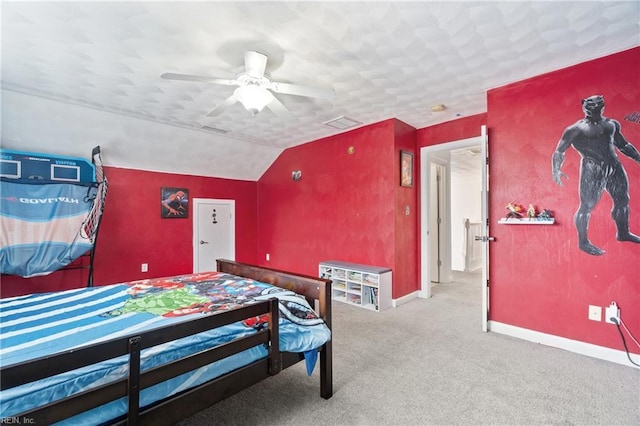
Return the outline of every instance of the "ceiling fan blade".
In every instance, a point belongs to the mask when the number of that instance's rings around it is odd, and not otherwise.
[[[272,100],[267,106],[273,113],[280,117],[282,117],[286,118],[291,116],[291,114],[287,108],[274,96]]]
[[[162,79],[173,80],[189,81],[210,83],[226,85],[238,85],[237,80],[222,79],[204,76],[191,75],[187,74],[169,73],[164,73],[160,75]]]
[[[252,77],[261,78],[263,77],[265,72],[267,60],[268,59],[266,55],[253,51],[247,51],[244,58],[245,62],[245,69],[247,74]]]
[[[222,102],[220,103],[206,114],[206,115],[210,117],[214,116],[218,116],[231,106],[235,104],[238,100],[234,94]]]
[[[333,99],[335,96],[335,91],[332,89],[318,88],[293,84],[285,83],[271,82],[270,87],[271,90],[277,93],[287,94],[299,96],[329,99]]]

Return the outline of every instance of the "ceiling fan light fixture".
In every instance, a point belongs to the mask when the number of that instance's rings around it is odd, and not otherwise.
[[[245,86],[242,86],[235,89],[234,94],[238,101],[253,115],[257,114],[268,104],[274,99],[273,95],[267,90],[255,85],[249,85]]]

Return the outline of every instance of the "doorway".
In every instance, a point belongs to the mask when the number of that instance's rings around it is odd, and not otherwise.
[[[222,258],[235,261],[235,200],[201,199],[196,197],[193,201],[194,206],[193,231],[193,272],[217,271],[216,259]]]
[[[466,219],[479,222],[483,220],[483,199],[486,192],[486,181],[482,177],[485,170],[483,166],[486,151],[484,129],[481,136],[427,147],[421,148],[421,225],[421,290],[420,297],[431,298],[431,286],[437,284],[451,282],[457,271],[465,271],[465,254]],[[460,183],[468,183],[470,179],[478,183],[477,192],[467,187],[459,194]],[[481,264],[482,269],[486,269],[486,264]],[[467,190],[474,191],[471,195]]]

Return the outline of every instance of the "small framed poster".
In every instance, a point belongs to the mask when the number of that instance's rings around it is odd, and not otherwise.
[[[409,152],[405,151],[400,151],[400,185],[404,187],[413,187],[413,154]]]
[[[188,202],[188,189],[182,188],[163,187],[161,190],[161,218],[188,218],[189,209]]]

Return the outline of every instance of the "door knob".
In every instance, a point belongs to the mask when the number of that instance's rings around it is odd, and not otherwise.
[[[209,242],[202,240],[201,239],[199,243],[202,245],[203,244],[209,244]]]

